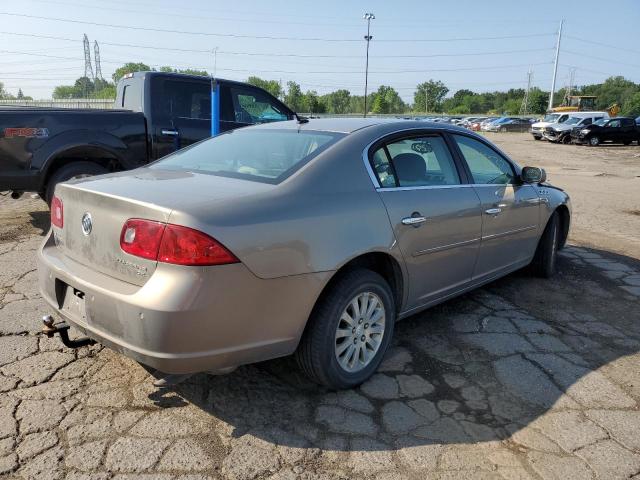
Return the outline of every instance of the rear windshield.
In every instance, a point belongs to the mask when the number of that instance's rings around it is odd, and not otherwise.
[[[331,132],[261,129],[238,129],[217,136],[198,143],[157,161],[150,165],[150,168],[187,171],[238,178],[275,184],[280,182],[345,135]]]

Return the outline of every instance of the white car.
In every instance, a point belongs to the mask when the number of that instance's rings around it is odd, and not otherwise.
[[[542,121],[531,124],[531,133],[535,140],[541,140],[543,137],[544,129],[549,126],[553,124],[560,124],[564,122],[569,118],[570,114],[568,113],[550,113],[545,116]]]

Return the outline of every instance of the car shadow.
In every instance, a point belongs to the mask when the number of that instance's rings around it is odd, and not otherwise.
[[[242,367],[224,376],[195,375],[178,386],[153,392],[149,397],[160,407],[171,408],[191,403],[229,426],[235,438],[249,435],[280,446],[343,451],[379,451],[419,445],[468,444],[506,439],[551,411],[636,408],[640,399],[640,372],[637,367],[640,344],[640,317],[638,298],[630,287],[640,278],[640,262],[632,258],[592,249],[568,247],[559,258],[557,276],[548,280],[532,277],[523,269],[473,292],[447,302],[398,323],[392,345],[377,373],[361,387],[336,393],[313,384],[299,373],[290,357]]]

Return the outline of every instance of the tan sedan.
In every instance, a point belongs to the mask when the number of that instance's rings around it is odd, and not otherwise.
[[[564,245],[570,224],[569,196],[545,182],[543,170],[519,166],[484,138],[456,126],[423,122],[370,119],[325,119],[267,124],[226,133],[187,148],[140,169],[58,184],[52,204],[52,229],[39,254],[39,279],[43,296],[58,315],[93,339],[163,373],[186,374],[200,371],[227,372],[239,365],[295,353],[301,369],[315,381],[334,388],[346,388],[364,381],[376,370],[391,340],[396,321],[524,267],[544,276],[553,275],[557,250]],[[65,331],[66,325],[48,323],[49,332]]]

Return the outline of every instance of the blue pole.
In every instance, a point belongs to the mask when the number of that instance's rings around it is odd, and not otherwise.
[[[212,78],[211,103],[211,136],[214,136],[220,133],[220,86],[216,80]]]

